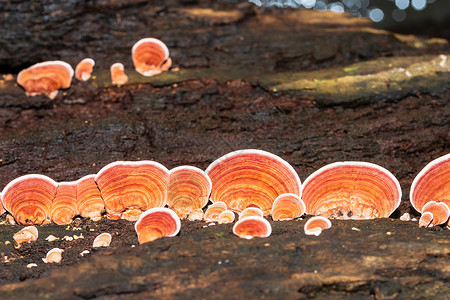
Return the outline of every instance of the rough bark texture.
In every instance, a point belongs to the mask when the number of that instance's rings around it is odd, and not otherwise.
[[[360,160],[376,163],[390,170],[401,181],[403,201],[393,218],[405,212],[415,213],[409,203],[409,188],[414,177],[430,160],[450,152],[450,106],[449,102],[450,62],[448,41],[401,35],[374,29],[369,21],[331,13],[257,8],[246,3],[228,4],[217,1],[49,1],[4,1],[0,3],[0,73],[14,73],[39,61],[61,59],[75,66],[82,58],[91,57],[96,60],[94,78],[87,82],[75,82],[52,101],[44,96],[26,97],[23,90],[7,77],[0,81],[0,188],[19,175],[41,173],[60,181],[74,180],[97,171],[111,161],[148,159],[158,161],[170,168],[184,164],[205,168],[218,157],[236,149],[257,148],[277,154],[292,164],[302,180],[324,164],[342,160]],[[231,235],[231,226],[202,227],[203,223],[183,224],[181,236],[130,249],[133,240],[95,255],[86,262],[72,266],[42,266],[42,272],[19,284],[17,275],[11,275],[0,289],[9,298],[26,298],[36,294],[56,298],[190,297],[194,298],[262,296],[275,298],[330,297],[420,298],[448,295],[450,241],[448,231],[419,230],[416,223],[402,223],[396,219],[362,222],[335,222],[330,230],[317,238],[306,237],[302,232],[303,221],[274,223],[273,236],[267,239],[240,240]],[[135,41],[148,36],[160,38],[168,45],[174,64],[172,70],[156,77],[144,78],[132,69],[130,50]],[[123,62],[131,83],[121,87],[112,87],[108,68],[115,62]],[[9,240],[18,227],[0,226],[0,242]],[[15,258],[14,266],[20,266],[20,253],[11,246],[1,248],[2,253]],[[131,225],[120,226],[123,240],[127,229],[135,240]],[[105,220],[104,230],[117,226]],[[61,233],[62,228],[42,227]],[[59,270],[48,274],[51,267]]]

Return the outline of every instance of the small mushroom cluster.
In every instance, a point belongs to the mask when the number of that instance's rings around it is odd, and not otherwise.
[[[38,63],[20,72],[17,77],[17,83],[25,89],[27,96],[45,95],[52,99],[56,97],[59,89],[68,89],[71,85],[73,76],[80,81],[86,81],[90,79],[95,65],[94,59],[90,58],[85,58],[79,62],[74,71],[70,65],[63,61],[49,61]],[[153,38],[144,38],[135,43],[131,51],[133,63],[137,72],[142,75],[148,77],[156,75],[168,70],[171,67],[172,63],[167,46],[160,40]],[[110,67],[111,79],[113,84],[119,86],[128,83],[128,77],[125,73],[125,69],[122,63],[115,63]]]
[[[205,171],[191,166],[180,166],[170,170],[156,161],[119,161],[108,164],[96,174],[86,176],[76,181],[58,183],[44,175],[25,175],[10,182],[1,193],[2,204],[18,223],[25,225],[44,224],[52,221],[58,224],[69,224],[77,214],[97,221],[105,210],[109,219],[115,220],[120,218],[136,222],[135,228],[141,244],[165,236],[175,236],[180,230],[180,219],[204,220],[208,222],[231,223],[235,221],[235,212],[240,216],[233,228],[233,233],[242,238],[267,237],[271,232],[271,225],[264,217],[270,215],[274,221],[289,220],[300,217],[305,213],[317,216],[308,220],[305,226],[305,234],[319,235],[322,230],[332,227],[329,219],[368,219],[389,217],[402,201],[400,184],[393,174],[378,165],[364,162],[338,162],[327,165],[314,172],[301,184],[299,177],[291,165],[276,155],[262,150],[247,149],[232,152],[217,159]],[[443,224],[449,219],[450,189],[450,153],[431,162],[416,177],[411,188],[410,200],[413,206],[423,214],[419,226],[429,226]],[[206,207],[209,200],[213,203]]]

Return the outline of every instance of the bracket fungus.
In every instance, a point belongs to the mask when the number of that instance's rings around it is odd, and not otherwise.
[[[51,220],[55,223],[59,225],[66,225],[71,223],[73,218],[78,214],[77,203],[77,187],[76,182],[62,182],[58,184],[55,197],[52,203],[50,212],[51,216]]]
[[[324,217],[320,216],[315,216],[311,218],[305,223],[304,228],[305,234],[310,235],[316,235],[316,236],[320,235],[323,230],[331,228],[332,225],[330,220]]]
[[[104,247],[109,247],[110,244],[112,240],[112,238],[111,234],[107,233],[102,233],[95,238],[93,242],[93,248]]]
[[[218,219],[218,223],[221,224],[225,224],[234,222],[235,218],[235,215],[233,211],[229,210],[226,210],[219,214]]]
[[[398,180],[387,170],[375,164],[364,162],[357,162],[350,161],[346,162],[338,162],[327,165],[312,173],[304,182],[302,189],[302,198],[306,206],[306,213],[314,215],[320,215],[328,218],[345,219],[368,219],[389,217],[394,210],[399,206],[401,199],[401,189]]]
[[[45,262],[43,263],[57,263],[61,262],[62,258],[62,254],[63,250],[58,248],[54,248],[47,252],[45,259],[44,257],[41,259]]]
[[[26,225],[37,225],[49,223],[51,219],[50,211],[54,197],[55,198],[57,187],[58,186],[56,182],[47,176],[36,174],[31,174],[19,177],[8,183],[1,194],[1,200],[5,208],[14,218],[19,224]]]
[[[227,205],[223,202],[219,201],[208,206],[207,210],[205,212],[204,216],[204,220],[207,222],[214,222],[218,221],[219,216],[223,211],[227,210]]]
[[[208,198],[211,192],[212,185],[211,181],[204,171],[198,168],[190,166],[180,166],[170,170],[170,177],[168,189],[168,196],[167,201],[168,207],[175,211],[180,218],[185,218],[192,210],[203,208],[208,202]]]
[[[144,76],[148,77],[160,74],[161,72],[166,71],[170,68],[172,64],[172,60],[169,56],[169,51],[166,45],[161,41],[155,38],[143,38],[134,44],[132,48],[132,58],[134,66],[137,72]]]
[[[141,214],[141,215],[135,224],[135,230],[138,236],[139,243],[142,244],[148,242],[150,242],[162,237],[172,237],[178,234],[181,227],[181,223],[179,218],[175,212],[170,209],[161,207],[156,207],[148,210]]]
[[[75,69],[75,76],[78,80],[82,81],[86,81],[90,79],[93,69],[95,65],[95,61],[91,58],[86,58],[79,62]]]
[[[301,216],[305,213],[306,209],[305,205],[303,201],[299,196],[291,193],[287,193],[281,195],[276,198],[273,204],[271,212],[272,218],[274,220],[290,220]]]
[[[425,204],[422,208],[422,215],[419,221],[419,227],[427,227],[431,225],[434,226],[444,224],[449,219],[450,215],[450,210],[446,203],[442,202],[430,201]]]
[[[286,193],[293,193],[300,196],[301,183],[297,173],[289,163],[274,154],[265,151],[252,149],[247,149],[243,150],[238,150],[225,155],[214,161],[205,171],[210,178],[213,185],[212,192],[210,197],[212,202],[223,201],[232,210],[239,213],[248,207],[254,206],[259,208],[263,211],[264,215],[269,215],[273,202],[279,195]]]
[[[17,77],[17,83],[25,89],[27,96],[34,96],[42,94],[46,95],[51,99],[55,98],[59,89],[65,89],[70,87],[74,72],[72,68],[68,63],[61,61],[45,61],[47,62],[38,63],[20,72]]]
[[[254,237],[258,237],[263,238],[270,236],[272,231],[272,228],[270,224],[264,217],[254,216],[249,216],[244,218],[237,221],[233,227],[233,233],[239,237],[242,238],[250,239]]]
[[[28,226],[23,228],[15,234],[14,234],[13,238],[17,244],[19,248],[22,243],[28,243],[36,241],[38,238],[38,231],[36,227],[34,226]]]
[[[124,69],[124,65],[121,63],[116,63],[112,65],[111,65],[110,69],[112,84],[117,85],[119,86],[124,85],[128,82],[128,77],[125,73]]]
[[[5,214],[6,210],[3,205],[1,201],[0,202],[0,217],[4,212]],[[1,198],[1,192],[0,194],[0,200]]]
[[[100,170],[95,177],[95,181],[100,189],[101,195],[104,201],[106,211],[109,218],[115,220],[121,218],[132,221],[137,220],[142,212],[155,207],[162,207],[166,204],[167,198],[167,191],[170,177],[168,169],[161,164],[154,161],[117,161],[107,165]]]
[[[202,221],[204,217],[204,213],[202,209],[194,209],[189,213],[188,220],[191,221]]]
[[[414,179],[410,191],[410,201],[413,207],[419,212],[423,213],[423,208],[427,203],[433,201],[446,203],[450,208],[450,154],[447,154],[432,161],[425,166]]]
[[[263,211],[260,209],[256,207],[247,207],[240,213],[239,214],[239,220],[244,218],[247,217],[252,216],[256,216],[263,217],[264,215]]]
[[[100,220],[102,214],[105,210],[105,206],[99,190],[95,181],[95,174],[91,174],[83,177],[77,180],[77,207],[79,214],[83,217],[87,217],[95,221]]]

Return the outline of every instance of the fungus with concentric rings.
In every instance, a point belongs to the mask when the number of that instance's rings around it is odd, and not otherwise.
[[[117,85],[119,86],[124,85],[127,83],[129,78],[128,77],[125,73],[124,69],[124,65],[121,63],[114,63],[110,68],[111,78],[112,84]]]
[[[154,161],[139,161],[135,162],[127,161],[118,161],[109,164],[101,169],[96,175],[95,180],[100,190],[108,217],[114,220],[121,218],[132,221],[137,220],[142,212],[155,207],[162,207],[166,204],[167,198],[167,191],[170,177],[168,169],[161,164]]]
[[[300,217],[304,214],[306,209],[303,200],[297,195],[291,193],[287,193],[281,195],[276,198],[273,204],[271,212],[272,218],[274,220],[289,220]]]
[[[264,217],[254,216],[249,216],[244,218],[237,221],[233,227],[233,233],[239,237],[242,238],[250,239],[254,237],[258,237],[263,238],[270,236],[272,231],[272,228],[270,224]]]
[[[410,192],[410,201],[413,207],[419,212],[423,213],[423,208],[427,203],[432,201],[445,203],[446,205],[450,207],[450,154],[446,154],[428,163],[418,174],[413,181]]]
[[[51,207],[50,213],[52,222],[59,225],[66,225],[71,223],[73,218],[78,214],[77,203],[77,182],[60,182],[57,187],[56,194]]]
[[[93,71],[93,69],[95,65],[95,61],[91,58],[86,58],[81,61],[78,64],[75,69],[75,76],[78,80],[82,81],[86,81],[90,78]]]
[[[399,206],[401,199],[401,189],[398,181],[393,174],[384,168],[372,163],[348,161],[349,162],[338,162],[327,165],[312,173],[304,182],[302,188],[302,199],[305,204],[307,214],[320,215],[328,218],[345,219],[368,219],[388,217]]]
[[[305,223],[304,228],[305,234],[310,235],[316,235],[316,236],[320,235],[322,231],[331,228],[332,225],[330,220],[322,216],[315,216],[311,218]]]
[[[20,72],[17,77],[17,83],[25,89],[27,96],[34,96],[43,94],[53,100],[56,96],[59,89],[66,89],[70,87],[74,72],[72,68],[68,63],[61,61],[45,61],[47,62],[38,63]]]
[[[211,189],[211,181],[204,171],[198,168],[190,166],[180,166],[170,170],[170,179],[168,189],[168,197],[167,201],[168,207],[175,211],[180,218],[185,218],[193,209],[201,209],[207,204]]]
[[[132,48],[132,58],[134,66],[137,72],[144,76],[148,77],[160,74],[160,73],[169,69],[172,64],[172,60],[169,56],[169,51],[166,45],[161,41],[155,38],[143,38],[134,44]]]
[[[179,218],[176,213],[172,210],[167,208],[159,207],[155,207],[157,208],[152,208],[142,213],[138,220],[135,224],[135,230],[138,236],[139,243],[142,244],[148,242],[150,242],[162,237],[172,237],[178,234],[181,227],[181,223]]]
[[[260,209],[256,207],[247,207],[240,213],[239,214],[239,220],[249,216],[258,216],[263,217],[264,215],[263,211]]]
[[[189,213],[188,218],[189,221],[202,221],[204,217],[204,213],[202,209],[194,209]]]
[[[431,225],[434,226],[444,224],[449,219],[450,215],[450,210],[446,203],[443,202],[429,201],[422,208],[422,216],[419,221],[419,227],[427,227]],[[429,216],[428,214],[429,212],[431,215],[431,221]]]
[[[234,222],[235,218],[235,214],[233,211],[229,210],[226,210],[219,214],[218,219],[218,223],[221,224],[225,224]]]
[[[1,195],[1,200],[6,210],[13,216],[17,223],[24,225],[37,225],[49,223],[51,219],[50,211],[54,197],[55,198],[57,187],[58,186],[56,182],[47,176],[36,174],[31,174],[16,178],[6,185]]]
[[[300,196],[300,192],[301,182],[296,172],[291,165],[279,157],[271,153],[265,151],[252,149],[245,149],[232,152],[221,157],[212,163],[205,171],[210,178],[213,185],[212,192],[210,197],[212,202],[222,201],[225,202],[228,208],[238,213],[251,206],[259,207],[263,211],[264,215],[269,215],[273,202],[279,195],[286,193],[293,193]]]
[[[227,207],[225,203],[220,201],[218,202],[216,202],[208,206],[207,210],[205,212],[204,216],[204,220],[207,222],[214,222],[218,221],[218,218],[220,214],[221,213],[226,210],[227,210]]]
[[[105,206],[99,190],[95,181],[95,174],[90,174],[92,175],[87,175],[77,180],[77,208],[79,213],[82,217],[89,218],[94,221],[100,220],[102,214],[105,210]]]
[[[102,233],[95,238],[93,242],[93,248],[105,247],[109,247],[110,244],[112,240],[112,238],[111,234],[107,233]]]

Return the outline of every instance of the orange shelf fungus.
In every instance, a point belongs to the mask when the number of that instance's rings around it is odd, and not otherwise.
[[[316,236],[320,235],[322,231],[331,228],[332,225],[330,220],[324,217],[320,216],[315,216],[311,218],[305,223],[304,228],[305,234],[310,235],[316,235]]]
[[[15,234],[14,234],[13,238],[17,244],[18,245],[18,249],[22,243],[28,243],[36,241],[38,238],[38,231],[36,227],[34,226],[27,226],[22,229]]]
[[[450,208],[450,154],[447,154],[432,161],[425,166],[414,179],[410,191],[410,201],[413,207],[419,212],[423,213],[423,208],[427,203],[432,201],[445,203]]]
[[[427,227],[431,225],[434,226],[444,224],[449,219],[450,215],[450,210],[446,203],[442,202],[430,201],[425,204],[422,208],[422,215],[419,221],[419,227]],[[431,213],[431,221],[429,215]]]
[[[95,65],[95,61],[91,58],[86,58],[81,61],[78,64],[75,69],[75,77],[80,81],[85,81],[89,80],[93,71],[93,69]]]
[[[221,224],[225,224],[234,222],[235,218],[235,214],[233,211],[229,210],[226,210],[219,214],[218,219],[218,223]]]
[[[134,66],[137,72],[144,76],[148,77],[160,74],[161,72],[166,71],[170,68],[172,64],[172,60],[169,56],[169,51],[166,45],[161,41],[157,39],[153,38],[144,38],[135,43],[132,49],[132,58]]]
[[[375,164],[363,162],[338,162],[327,165],[314,172],[304,182],[302,188],[302,198],[305,204],[307,214],[320,215],[328,218],[345,219],[368,219],[389,217],[392,212],[399,206],[401,199],[401,189],[398,180],[387,170]]]
[[[44,257],[41,259],[45,262],[43,263],[57,263],[61,262],[62,258],[62,252],[64,251],[58,248],[54,248],[47,252],[45,259]]]
[[[6,212],[6,210],[0,200],[0,216],[4,213]],[[0,198],[1,200],[1,192],[0,194]]]
[[[223,202],[219,201],[208,206],[207,210],[205,212],[204,216],[204,220],[207,222],[214,222],[218,221],[219,216],[223,211],[227,210],[227,205]]]
[[[179,218],[175,212],[167,208],[158,207],[156,208],[152,208],[141,214],[138,220],[135,224],[135,230],[138,236],[139,243],[142,244],[148,242],[150,242],[162,237],[172,237],[178,234],[181,227],[181,223]]]
[[[56,96],[59,89],[66,89],[70,87],[74,72],[72,68],[68,63],[61,61],[48,61],[46,62],[38,63],[20,72],[17,77],[17,83],[25,89],[27,96],[34,96],[43,94],[53,100]]]
[[[272,218],[274,220],[290,220],[301,216],[305,213],[306,209],[305,205],[303,201],[299,196],[291,193],[287,193],[281,195],[276,198],[273,204],[271,212]]]
[[[209,195],[210,195],[212,185],[210,180],[203,170],[190,166],[181,166],[170,170],[170,178],[168,190],[168,197],[167,201],[168,207],[175,211],[180,218],[184,219],[193,209],[201,209],[207,204]]]
[[[166,204],[168,187],[170,175],[168,169],[159,163],[152,161],[139,161],[135,162],[127,161],[117,161],[102,168],[95,177],[96,182],[103,198],[106,211],[109,218],[115,220],[121,218],[132,221],[137,220],[142,212],[155,207],[162,207]]]
[[[202,209],[194,209],[189,213],[188,220],[191,221],[202,221],[204,217],[204,213]]]
[[[272,231],[272,228],[270,224],[264,217],[254,216],[249,216],[244,218],[237,221],[233,227],[233,233],[241,238],[250,239],[254,237],[258,237],[263,238],[270,236]]]
[[[253,216],[258,216],[263,217],[264,215],[263,211],[260,209],[256,207],[247,207],[240,213],[239,214],[239,220],[240,220],[246,217]]]
[[[119,86],[124,85],[128,82],[128,77],[125,73],[123,64],[119,63],[114,63],[116,64],[111,65],[110,69],[112,84],[117,85]]]
[[[210,197],[212,202],[222,201],[226,203],[229,209],[239,213],[248,207],[257,207],[261,209],[265,215],[269,215],[274,200],[280,195],[286,193],[293,193],[300,196],[301,183],[297,174],[291,165],[279,157],[266,151],[249,149],[232,152],[221,157],[215,161],[206,169],[206,173],[210,178],[213,185],[212,192]]]
[[[1,196],[1,200],[5,208],[14,218],[19,224],[26,225],[37,225],[49,223],[51,219],[50,212],[53,200],[55,197],[58,184],[56,182],[47,176],[35,174],[31,174],[17,178],[12,181],[4,188]]]
[[[94,221],[100,220],[102,214],[105,210],[104,202],[101,196],[100,191],[97,186],[95,182],[95,174],[91,174],[83,177],[77,180],[77,209],[81,217],[89,218]]]
[[[52,203],[51,209],[50,211],[51,219],[55,224],[62,225],[66,225],[71,223],[73,218],[78,214],[77,203],[77,187],[76,182],[62,182],[58,184],[55,197]]]
[[[112,240],[112,238],[111,234],[107,233],[102,233],[95,238],[93,242],[93,248],[104,247],[109,247],[110,244]]]

